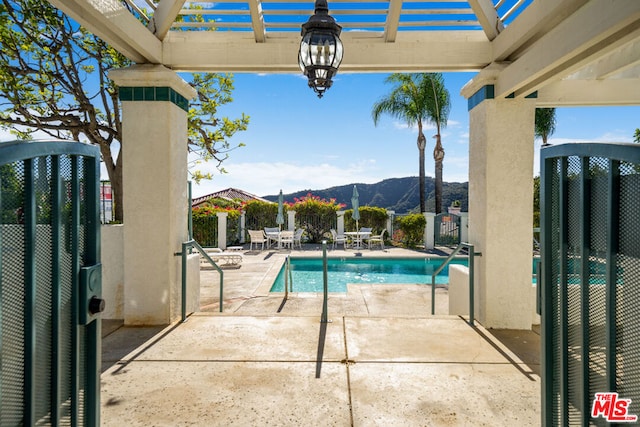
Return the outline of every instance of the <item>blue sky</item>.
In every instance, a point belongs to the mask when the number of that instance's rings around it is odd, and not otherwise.
[[[260,196],[277,194],[281,188],[286,193],[304,190],[310,191],[354,183],[374,183],[387,178],[418,175],[417,131],[390,117],[383,117],[376,128],[371,118],[371,109],[374,103],[392,89],[385,82],[386,74],[338,74],[331,89],[319,100],[301,74],[243,74],[235,73],[234,102],[221,108],[219,116],[238,117],[243,112],[251,117],[248,131],[236,134],[231,141],[234,145],[241,142],[247,145],[233,151],[223,165],[228,173],[220,174],[213,163],[196,165],[197,169],[213,172],[213,179],[193,186],[193,196],[197,197],[231,187],[241,189]],[[611,142],[631,142],[636,128],[640,128],[640,106],[627,107],[582,107],[557,109],[557,128],[550,140],[552,144],[586,141]],[[467,103],[459,91],[476,73],[445,73],[445,83],[451,95],[452,106],[447,127],[443,131],[442,141],[446,152],[443,172],[445,181],[468,181],[468,120]],[[432,156],[434,128],[429,126],[424,130],[427,137],[426,175],[435,176]],[[7,131],[0,129],[0,140],[16,139]],[[539,171],[537,155],[534,160],[534,173]],[[535,153],[539,151],[540,141],[535,141]],[[35,138],[47,137],[36,133]]]
[[[228,174],[218,174],[213,164],[196,166],[200,169],[214,172],[213,180],[193,186],[193,196],[197,197],[230,187],[238,188],[261,196],[277,194],[281,188],[285,193],[303,190],[312,190],[353,183],[374,183],[386,178],[418,175],[417,131],[390,117],[384,117],[375,127],[371,118],[371,109],[374,103],[392,89],[385,81],[387,74],[338,74],[331,89],[320,100],[307,85],[305,76],[286,74],[235,74],[234,102],[220,110],[220,114],[235,118],[243,112],[251,117],[248,130],[233,137],[231,142],[247,144],[233,151],[223,165]],[[631,142],[635,128],[640,128],[640,107],[592,107],[558,108],[556,133],[549,139],[552,144],[584,141]],[[468,181],[468,120],[467,103],[459,91],[476,73],[445,73],[445,83],[451,95],[452,106],[447,127],[443,131],[442,142],[446,152],[443,173],[445,181]],[[424,131],[427,138],[426,174],[434,177],[434,165],[432,156],[434,128],[430,126]],[[540,141],[535,141],[535,150],[539,151]],[[537,155],[533,170],[538,171]]]

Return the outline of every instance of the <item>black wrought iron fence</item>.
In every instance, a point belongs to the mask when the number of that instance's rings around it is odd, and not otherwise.
[[[235,245],[239,244],[241,240],[240,236],[241,236],[241,215],[235,215],[233,216],[229,216],[227,220],[227,245]]]
[[[192,219],[193,229],[193,238],[203,247],[218,247],[218,220],[217,216],[207,216],[205,217],[195,217]]]
[[[401,229],[400,223],[403,218],[409,214],[405,213],[403,214],[395,214],[393,217],[391,222],[392,226],[392,231],[390,231],[389,235],[394,245],[399,245],[403,242],[404,238],[404,233]]]
[[[334,212],[332,215],[325,215],[321,214],[317,215],[309,214],[296,215],[295,221],[296,223],[296,228],[303,228],[306,232],[308,241],[316,243],[321,242],[325,235],[329,233],[332,228],[335,229],[337,226],[337,216]]]
[[[434,233],[435,233],[434,240],[434,245],[445,246],[455,246],[459,244],[461,239],[460,228],[460,216],[454,214],[442,213],[435,216]]]

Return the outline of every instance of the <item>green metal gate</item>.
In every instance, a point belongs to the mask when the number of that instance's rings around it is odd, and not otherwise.
[[[640,144],[567,144],[543,149],[541,153],[542,273],[541,299],[542,321],[542,425],[547,426],[565,426],[608,425],[630,421],[640,414]]]
[[[457,246],[461,241],[460,227],[461,217],[454,214],[442,213],[435,216],[434,234],[434,244],[438,246]]]
[[[100,424],[99,415],[100,334],[101,324],[96,319],[104,308],[101,291],[99,216],[99,150],[95,147],[73,142],[46,142],[17,141],[0,143],[0,416],[0,426],[64,425],[69,426],[96,426]]]

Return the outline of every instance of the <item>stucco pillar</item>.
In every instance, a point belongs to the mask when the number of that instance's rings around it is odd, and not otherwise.
[[[477,92],[490,95],[470,100],[469,187],[469,242],[475,245],[475,250],[483,254],[475,260],[477,285],[479,290],[480,308],[478,318],[484,326],[490,328],[531,329],[531,312],[530,308],[532,267],[533,169],[535,99],[493,99],[493,87],[488,90],[486,86]]]
[[[218,248],[223,249],[223,250],[227,248],[227,240],[228,212],[217,212],[218,232]]]
[[[394,231],[393,227],[395,212],[395,211],[388,210],[386,211],[387,215],[386,227],[387,229],[387,235],[391,241],[393,238]]]
[[[468,243],[469,239],[468,232],[468,220],[469,222],[468,212],[460,212],[460,227],[459,225],[460,241],[463,242]]]
[[[186,147],[188,99],[195,97],[196,92],[174,72],[160,65],[137,65],[123,69],[112,70],[108,76],[119,86],[122,109],[123,143],[121,152],[123,156],[124,236],[123,242],[124,262],[124,320],[127,325],[167,324],[179,317],[181,302],[181,258],[174,254],[181,251],[181,244],[188,239],[188,216],[187,151]]]
[[[424,244],[426,250],[434,249],[435,245],[435,218],[436,214],[434,213],[424,212],[423,214],[426,220],[424,234]]]
[[[295,221],[296,211],[291,210],[287,210],[287,223],[288,231],[295,231]]]
[[[336,231],[338,235],[343,235],[344,231],[345,231],[344,226],[344,219],[345,211],[338,211],[337,214],[337,229]]]

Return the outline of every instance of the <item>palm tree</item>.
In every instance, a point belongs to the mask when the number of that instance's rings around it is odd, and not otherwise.
[[[555,108],[536,108],[535,115],[535,137],[542,137],[542,146],[548,145],[548,137],[552,135],[555,131],[556,121],[555,112]]]
[[[639,128],[635,130],[634,137],[634,142],[639,143],[640,143],[640,128]]]
[[[417,144],[419,151],[419,176],[420,208],[421,212],[425,212],[425,157],[426,139],[423,132],[423,122],[435,124],[437,130],[434,154],[436,181],[436,201],[435,205],[436,213],[440,213],[442,209],[442,162],[445,154],[441,142],[440,129],[446,126],[450,107],[449,93],[444,84],[444,79],[441,73],[422,73],[408,74],[394,73],[387,77],[386,82],[395,85],[390,94],[375,103],[372,110],[372,118],[376,126],[381,115],[385,113],[404,121],[410,126],[418,125],[418,133]]]

